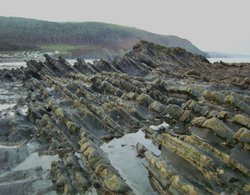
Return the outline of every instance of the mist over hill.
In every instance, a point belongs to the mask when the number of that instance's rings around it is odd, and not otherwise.
[[[140,40],[145,40],[163,45],[169,47],[181,47],[192,53],[206,56],[206,54],[200,50],[189,41],[173,35],[160,35],[135,28],[111,24],[95,22],[84,22],[80,23],[68,22],[61,23],[57,22],[52,22],[30,19],[11,17],[0,17],[0,52],[31,50],[46,51],[59,51],[60,54],[69,57],[82,57],[97,58],[106,56],[107,54],[112,56],[117,55],[121,55],[131,49],[134,44]]]

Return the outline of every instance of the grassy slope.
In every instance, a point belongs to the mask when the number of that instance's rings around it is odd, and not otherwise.
[[[138,41],[143,39],[144,40],[151,41],[166,46],[182,47],[194,53],[200,54],[204,54],[190,42],[187,40],[174,36],[157,35],[149,32],[134,28],[111,24],[94,22],[74,23],[61,23],[51,22],[29,19],[10,17],[11,18],[4,17],[0,17],[0,51],[25,50],[59,51],[62,54],[70,56],[74,56],[95,57],[93,56],[103,57],[108,53],[112,55],[122,54],[128,50]]]

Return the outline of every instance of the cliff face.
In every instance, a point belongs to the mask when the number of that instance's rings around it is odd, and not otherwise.
[[[138,156],[133,158],[140,158],[147,170],[143,176],[149,179],[155,193],[164,194],[202,194],[231,193],[238,192],[244,194],[249,193],[250,171],[249,163],[250,121],[249,64],[210,64],[204,57],[194,55],[179,48],[167,48],[147,42],[141,41],[134,46],[132,51],[122,57],[109,62],[102,60],[90,64],[81,59],[72,66],[61,57],[57,60],[46,55],[46,62],[29,61],[25,69],[6,71],[1,71],[0,79],[5,82],[17,82],[22,80],[26,94],[25,101],[20,101],[9,111],[17,113],[24,104],[29,108],[25,115],[8,115],[8,109],[4,119],[0,121],[0,126],[4,126],[5,130],[1,137],[1,144],[20,143],[18,147],[29,148],[27,155],[35,151],[30,149],[30,144],[38,144],[36,151],[43,155],[60,155],[51,165],[50,176],[53,182],[47,185],[41,185],[38,191],[47,192],[55,190],[60,193],[84,193],[92,189],[100,194],[134,194],[134,184],[123,176],[123,172],[118,171],[100,146],[109,141],[140,130],[144,132],[145,137],[153,142],[161,150],[158,156],[141,143],[136,146],[128,146],[133,152],[137,149]],[[9,173],[0,177],[1,188],[0,193],[16,189],[21,181],[17,174],[23,174],[22,180],[26,182],[25,190],[31,192],[37,192],[33,181],[43,182],[39,174],[44,173],[39,169],[29,169],[22,171]],[[15,156],[14,149],[6,152],[6,160],[0,163],[12,162],[10,157]],[[126,144],[120,146],[120,158],[124,158],[124,152]],[[111,154],[114,146],[110,145]],[[0,148],[1,153],[6,149]],[[27,130],[22,129],[25,124]],[[132,165],[126,169],[133,169]]]

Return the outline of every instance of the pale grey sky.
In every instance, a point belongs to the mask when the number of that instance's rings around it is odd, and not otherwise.
[[[250,54],[250,27],[249,23],[250,17],[250,0],[123,0],[33,0],[0,0],[1,4],[0,11],[0,15],[5,16],[13,16],[40,19],[52,21],[95,21],[113,23],[123,25],[132,26],[150,31],[155,33],[168,35],[171,34],[189,39],[195,45],[205,51],[216,51],[236,53]]]

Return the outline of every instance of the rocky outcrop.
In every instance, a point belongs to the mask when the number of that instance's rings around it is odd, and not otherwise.
[[[231,81],[235,78],[244,79],[249,76],[249,63],[242,67],[237,65],[211,64],[203,57],[194,55],[178,48],[165,48],[155,44],[142,41],[134,46],[133,50],[121,58],[117,58],[110,62],[103,60],[97,61],[92,64],[80,59],[72,66],[62,58],[56,59],[46,56],[46,62],[28,61],[26,69],[3,71],[4,75],[8,74],[12,76],[0,76],[3,82],[23,81],[25,91],[25,101],[20,100],[14,108],[19,117],[8,114],[0,114],[6,118],[0,120],[0,124],[5,127],[0,136],[2,143],[12,142],[16,144],[23,140],[23,146],[34,142],[38,143],[39,154],[58,155],[59,160],[51,163],[50,178],[53,182],[49,187],[43,188],[44,192],[55,190],[59,193],[73,194],[78,193],[86,193],[93,189],[99,194],[134,194],[132,186],[113,165],[100,146],[104,143],[127,134],[143,130],[145,134],[161,151],[160,155],[155,155],[141,144],[137,144],[138,154],[142,159],[148,173],[143,176],[148,177],[153,188],[160,194],[197,194],[238,193],[245,194],[249,192],[250,173],[249,136],[249,107],[250,99],[249,86],[245,86],[244,90],[238,85]],[[26,115],[22,115],[22,111],[16,109],[25,103],[28,109]],[[158,125],[165,121],[169,126],[154,128],[150,125]],[[7,178],[0,176],[0,184],[5,185],[2,181]],[[3,153],[5,159],[9,162],[8,154]],[[36,191],[31,188],[32,193]],[[26,124],[28,127],[19,124]]]
[[[10,82],[21,81],[25,79],[26,79],[25,71],[24,68],[19,68],[21,69],[14,69],[10,70],[6,69],[0,70],[0,81],[3,82]]]

